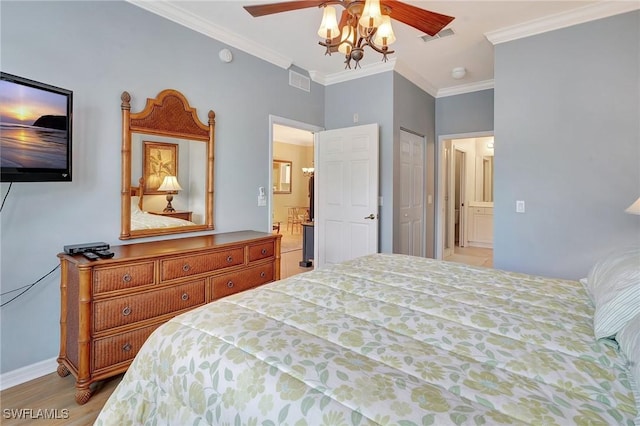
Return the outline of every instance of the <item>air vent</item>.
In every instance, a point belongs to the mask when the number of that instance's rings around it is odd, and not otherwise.
[[[289,72],[289,85],[298,88],[307,92],[310,92],[310,78],[291,70]]]
[[[435,40],[446,37],[452,36],[456,33],[450,28],[445,28],[435,35],[434,36],[424,35],[420,37],[424,42],[427,42]]]

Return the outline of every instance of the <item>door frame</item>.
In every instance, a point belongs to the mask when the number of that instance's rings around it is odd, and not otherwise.
[[[274,140],[273,131],[274,125],[280,125],[307,131],[314,133],[314,134],[325,129],[319,126],[271,114],[269,114],[269,150],[267,170],[269,171],[268,176],[268,184],[267,188],[273,188],[273,179],[271,171],[272,170],[273,158]],[[268,190],[267,214],[267,228],[269,232],[272,230],[273,222],[272,216],[273,206],[273,191]],[[317,181],[314,179],[314,192],[317,192]],[[314,162],[315,160],[315,146],[314,148]],[[315,135],[314,137],[314,146],[315,144]]]
[[[435,206],[435,229],[436,233],[435,250],[435,259],[442,259],[444,251],[444,227],[446,222],[444,217],[445,211],[445,195],[444,183],[445,185],[444,175],[447,169],[444,163],[445,159],[444,150],[445,141],[449,140],[488,137],[494,137],[494,130],[487,131],[453,134],[439,135],[437,139],[437,143],[435,151],[436,179],[435,185],[436,189]]]

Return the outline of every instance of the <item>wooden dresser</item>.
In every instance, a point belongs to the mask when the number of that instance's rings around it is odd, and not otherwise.
[[[86,403],[92,395],[91,384],[125,371],[148,336],[159,326],[178,314],[226,296],[279,279],[281,235],[248,231],[235,232],[117,246],[110,247],[115,254],[114,258],[91,261],[80,255],[58,254],[61,264],[61,337],[58,374],[63,377],[71,373],[76,377],[76,401],[80,404]]]

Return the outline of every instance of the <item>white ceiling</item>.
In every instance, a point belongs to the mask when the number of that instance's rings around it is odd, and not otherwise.
[[[544,1],[540,0],[468,1],[453,0],[445,1],[405,1],[413,6],[456,17],[447,27],[454,31],[454,35],[425,43],[421,38],[423,33],[398,21],[392,21],[397,40],[391,47],[396,51],[386,64],[381,62],[381,55],[367,47],[361,70],[344,70],[344,57],[338,53],[326,57],[316,32],[322,17],[322,10],[316,7],[254,18],[241,6],[274,2],[261,0],[249,1],[127,0],[136,5],[207,35],[229,45],[232,51],[236,48],[255,55],[284,68],[294,65],[309,71],[313,80],[326,85],[391,69],[395,70],[435,97],[445,96],[493,87],[494,44],[617,14],[640,8],[640,2],[636,0],[612,1],[576,0]],[[456,80],[450,75],[453,67],[464,67],[468,71],[464,79]]]

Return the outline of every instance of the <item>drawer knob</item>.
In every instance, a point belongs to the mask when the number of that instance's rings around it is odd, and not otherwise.
[[[234,286],[234,285],[233,281],[228,281],[227,286],[229,288],[233,288]]]
[[[130,307],[125,307],[122,311],[123,316],[127,316],[131,314],[132,311]]]
[[[184,302],[185,301],[189,299],[189,295],[187,293],[183,293],[185,294],[182,294],[181,298]]]
[[[182,269],[184,272],[188,272],[190,269],[191,268],[189,264],[184,264],[182,268]]]
[[[268,249],[264,248],[261,250],[261,254],[263,255],[267,254],[267,250]]]
[[[233,261],[233,257],[230,255],[229,255],[226,260],[227,260],[228,263],[231,263]]]
[[[266,274],[264,271],[260,273],[260,277],[263,278],[267,275]]]
[[[124,352],[128,352],[132,349],[132,345],[130,343],[126,343],[126,344],[122,346],[122,351]]]
[[[123,282],[127,282],[126,283],[130,282],[132,278],[130,274],[126,273],[122,278]]]

